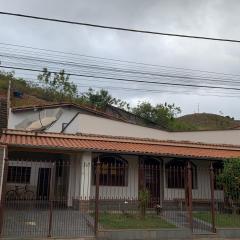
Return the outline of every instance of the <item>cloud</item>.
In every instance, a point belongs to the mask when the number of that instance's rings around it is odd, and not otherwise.
[[[1,41],[10,43],[71,52],[141,62],[187,68],[202,69],[210,71],[225,72],[235,74],[239,73],[239,60],[240,53],[239,44],[214,42],[207,41],[156,36],[113,31],[40,21],[9,17],[0,15]],[[240,28],[238,23],[240,19],[240,3],[236,0],[229,1],[225,0],[201,0],[197,1],[187,0],[130,0],[90,0],[86,1],[82,0],[40,0],[24,0],[20,1],[16,0],[8,1],[0,0],[1,11],[16,12],[26,14],[80,21],[117,26],[143,29],[166,32],[192,34],[205,36],[222,37],[240,39]],[[240,117],[236,107],[240,102],[239,98],[231,98],[215,96],[198,96],[199,92],[193,89],[191,94],[186,94],[180,89],[173,88],[179,93],[168,93],[166,88],[158,87],[164,91],[158,94],[140,92],[118,91],[111,90],[112,94],[134,103],[142,99],[147,99],[154,103],[166,101],[174,102],[182,107],[185,113],[193,112],[199,102],[203,112],[216,112],[220,110],[229,115]],[[133,84],[137,88],[147,87],[145,85]],[[121,82],[117,84],[109,83],[109,85],[122,86]],[[223,94],[232,95],[230,91]]]

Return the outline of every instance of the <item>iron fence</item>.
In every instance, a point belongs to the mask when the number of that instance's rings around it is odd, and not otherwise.
[[[43,155],[20,158],[15,153],[6,163],[6,171],[1,204],[1,234],[5,237],[33,238],[38,237],[72,237],[95,236],[103,229],[136,229],[189,228],[194,233],[211,233],[216,231],[216,227],[223,226],[233,226],[240,227],[240,212],[239,189],[235,195],[230,197],[218,180],[222,170],[209,162],[189,161],[184,159],[167,161],[142,158],[134,164],[118,156],[114,157],[105,155],[101,158],[97,158],[87,162],[58,155],[49,156]]]

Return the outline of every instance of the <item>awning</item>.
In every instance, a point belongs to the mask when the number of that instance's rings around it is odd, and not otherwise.
[[[25,148],[65,150],[76,151],[84,151],[84,150],[100,152],[114,152],[121,153],[145,155],[168,156],[208,159],[223,159],[240,157],[240,146],[230,145],[218,145],[179,141],[161,141],[153,139],[131,138],[108,136],[82,134],[76,135],[52,133],[41,133],[13,130],[4,130],[0,140],[0,144],[3,144],[9,147]]]

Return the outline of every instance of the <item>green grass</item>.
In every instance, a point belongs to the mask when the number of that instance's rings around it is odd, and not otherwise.
[[[100,222],[100,223],[104,228],[109,229],[147,229],[152,228],[150,229],[157,228],[175,228],[175,225],[171,224],[164,220],[159,216],[155,215],[148,215],[144,218],[146,219],[141,219],[138,215],[134,214],[134,215],[115,214],[107,213],[102,213],[99,218]]]
[[[226,228],[240,228],[240,215],[232,214],[223,214],[217,213],[216,216],[216,225],[217,227]],[[198,212],[193,214],[194,218],[197,218],[207,222],[211,223],[211,214],[207,212]]]

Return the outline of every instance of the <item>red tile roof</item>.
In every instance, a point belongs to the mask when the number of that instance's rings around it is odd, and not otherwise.
[[[169,156],[197,158],[218,159],[233,158],[240,157],[240,146],[228,145],[213,145],[189,142],[165,141],[161,141],[152,139],[130,138],[126,138],[95,135],[76,135],[52,133],[37,133],[14,130],[5,130],[0,140],[0,144],[4,144],[10,147],[34,148],[77,151],[90,150],[88,151],[111,152],[152,155],[163,156]]]

